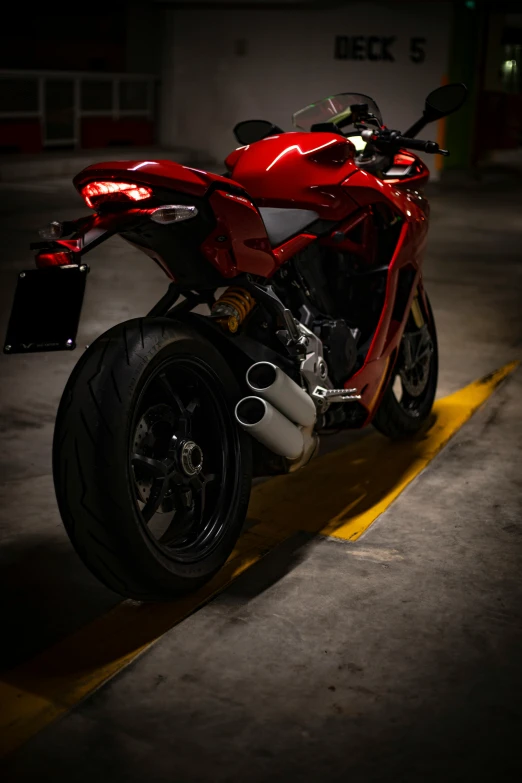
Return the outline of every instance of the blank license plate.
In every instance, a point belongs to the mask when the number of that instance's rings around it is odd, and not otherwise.
[[[72,350],[76,345],[76,337],[85,289],[88,267],[69,266],[33,269],[20,273],[18,281],[4,346],[4,354],[67,350]]]

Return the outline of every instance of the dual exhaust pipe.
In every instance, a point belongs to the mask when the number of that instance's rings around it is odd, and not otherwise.
[[[317,416],[316,407],[312,399],[305,391],[277,366],[269,362],[258,362],[250,367],[246,375],[246,381],[253,394],[240,400],[236,406],[235,417],[240,426],[272,452],[292,462],[297,462],[299,467],[307,462],[316,451],[318,440],[313,430]]]

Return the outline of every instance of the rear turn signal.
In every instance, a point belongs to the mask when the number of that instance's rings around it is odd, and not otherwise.
[[[197,208],[195,206],[185,205],[165,205],[153,210],[150,215],[151,220],[160,224],[168,224],[183,221],[197,216],[198,212]]]
[[[38,231],[40,237],[45,240],[53,240],[61,238],[63,234],[63,225],[57,221],[53,221],[40,229]]]
[[[122,182],[102,181],[97,182],[92,182],[83,187],[81,193],[87,205],[91,208],[95,208],[99,203],[110,201],[117,201],[121,202],[130,201],[138,201],[149,198],[152,194],[152,189],[146,186]]]

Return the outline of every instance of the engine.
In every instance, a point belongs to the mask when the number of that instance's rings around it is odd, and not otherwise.
[[[362,287],[370,281],[355,277],[356,264],[347,253],[341,253],[312,244],[296,256],[279,272],[278,293],[299,320],[322,341],[329,374],[336,386],[341,386],[357,366],[359,347],[364,342],[365,333],[370,334],[377,319],[368,317],[367,309],[361,306]]]
[[[330,377],[339,386],[343,384],[345,379],[352,373],[357,361],[357,345],[356,338],[359,334],[357,329],[350,329],[343,319],[315,322],[313,329],[323,342],[324,354]]]

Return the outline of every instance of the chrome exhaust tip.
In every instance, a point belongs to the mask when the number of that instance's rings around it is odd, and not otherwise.
[[[235,417],[240,426],[272,452],[293,461],[303,456],[305,445],[305,439],[301,430],[267,401],[259,397],[251,396],[242,399],[237,404],[235,410]]]
[[[317,419],[317,412],[315,404],[307,392],[288,376],[282,369],[270,362],[263,361],[256,363],[249,368],[246,375],[247,384],[254,394],[258,395],[270,403],[291,422],[304,427],[312,427]]]

